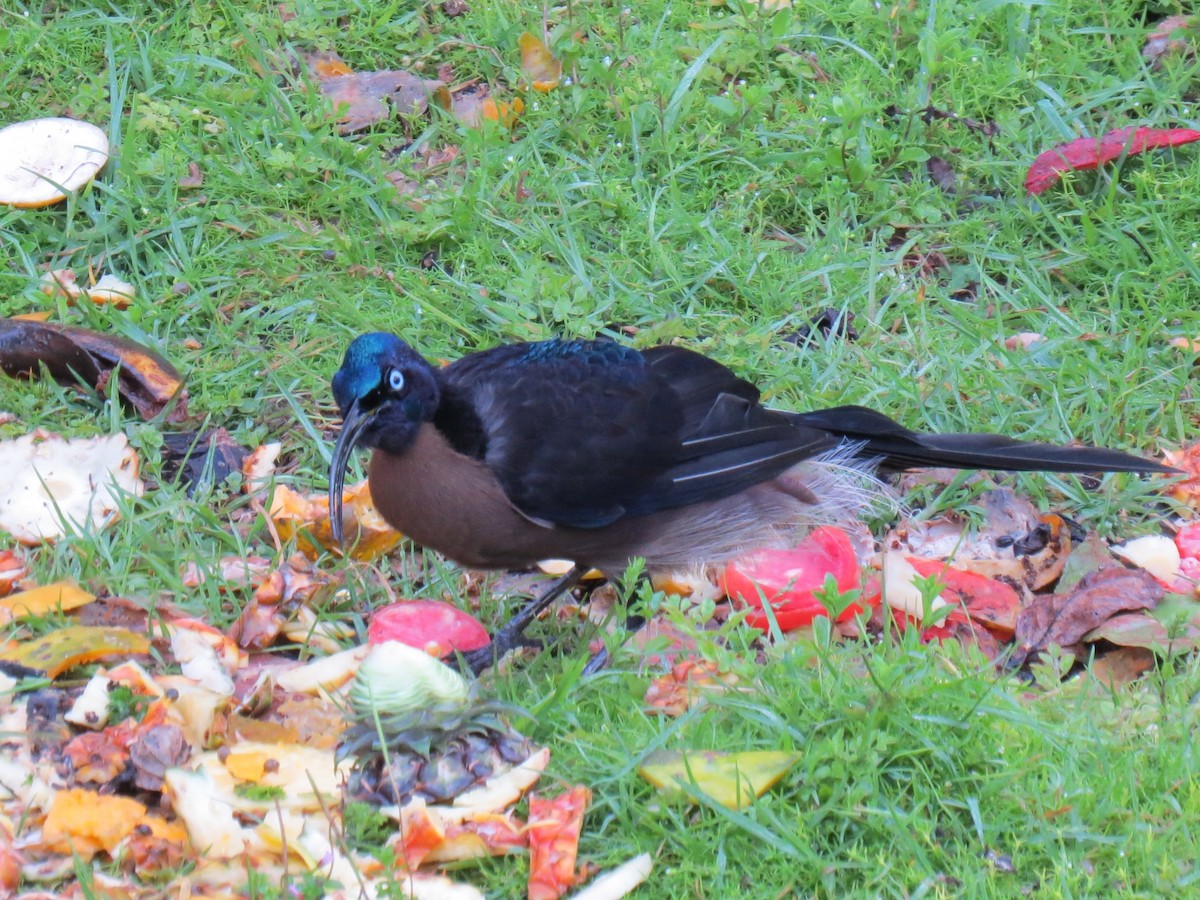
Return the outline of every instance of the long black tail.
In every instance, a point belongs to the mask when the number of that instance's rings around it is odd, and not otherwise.
[[[923,434],[911,431],[879,412],[860,406],[848,405],[793,415],[798,424],[824,430],[844,439],[864,442],[864,453],[882,456],[884,468],[901,469],[923,466],[941,466],[1016,471],[1046,471],[1067,473],[1126,472],[1149,474],[1168,474],[1178,470],[1119,451],[1090,447],[1071,447],[1020,441],[998,435],[978,433]]]

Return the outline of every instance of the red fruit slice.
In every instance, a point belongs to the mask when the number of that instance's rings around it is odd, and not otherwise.
[[[438,658],[457,651],[468,652],[485,646],[491,641],[487,631],[477,619],[449,603],[432,600],[403,600],[376,610],[371,619],[368,631],[368,643],[373,645],[392,640],[421,649]]]
[[[795,547],[784,550],[768,549],[758,551],[727,564],[723,574],[723,587],[734,603],[756,609],[745,620],[751,627],[769,630],[768,617],[761,610],[761,598],[765,597],[772,607],[781,630],[788,631],[807,626],[817,617],[827,615],[825,608],[813,595],[823,588],[827,575],[833,575],[839,590],[845,592],[860,587],[860,568],[856,553],[847,534],[839,528],[826,526],[815,530]],[[855,602],[838,616],[839,621],[850,619],[864,608]]]

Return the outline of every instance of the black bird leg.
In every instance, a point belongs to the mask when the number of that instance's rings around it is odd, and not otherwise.
[[[607,644],[591,656],[582,671],[582,675],[592,675],[606,667],[610,659],[610,655]],[[630,638],[646,624],[646,618],[640,614],[628,613],[625,621],[626,641]]]
[[[463,664],[476,676],[503,657],[508,651],[522,645],[524,630],[546,609],[560,597],[578,584],[587,570],[575,565],[570,571],[549,586],[543,594],[530,600],[497,631],[488,645],[462,655]]]

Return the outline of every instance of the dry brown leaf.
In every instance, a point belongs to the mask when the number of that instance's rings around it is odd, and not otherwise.
[[[469,127],[481,127],[487,122],[496,123],[506,128],[513,128],[526,106],[521,98],[515,97],[509,102],[498,100],[491,96],[488,87],[483,84],[474,84],[452,94],[450,110],[454,117]]]
[[[1154,666],[1155,656],[1150,650],[1140,647],[1120,647],[1097,658],[1092,662],[1086,677],[1090,681],[1094,681],[1106,690],[1132,682]]]
[[[1186,15],[1173,15],[1165,18],[1156,23],[1148,35],[1141,54],[1155,68],[1161,65],[1163,58],[1169,55],[1184,54],[1194,54],[1198,22],[1197,17]]]
[[[1020,664],[1054,644],[1064,647],[1072,646],[1118,613],[1140,609],[1152,609],[1165,596],[1162,587],[1145,571],[1111,567],[1093,572],[1084,578],[1074,590],[1064,594],[1041,595],[1030,605],[1022,610],[1017,622],[1014,664]]]
[[[322,93],[331,101],[340,134],[348,134],[363,130],[393,116],[423,115],[427,110],[430,97],[446,88],[440,81],[423,78],[401,70],[386,70],[374,72],[345,74],[321,77],[319,81]]]
[[[133,767],[135,784],[140,789],[150,791],[162,791],[164,784],[164,776],[166,771],[185,762],[191,753],[181,728],[175,724],[161,723],[140,730],[137,738],[129,747],[129,759]]]
[[[102,393],[115,370],[119,376],[118,389],[122,398],[136,409],[143,418],[152,419],[174,402],[168,421],[180,421],[187,417],[186,394],[182,379],[173,366],[157,353],[128,339],[83,328],[0,317],[0,370],[13,377],[37,377],[43,364],[55,380],[70,385],[82,383]]]

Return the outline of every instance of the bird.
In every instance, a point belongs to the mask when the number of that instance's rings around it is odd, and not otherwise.
[[[650,571],[719,562],[765,546],[788,545],[813,526],[847,521],[885,493],[879,474],[926,466],[1013,471],[1171,473],[1170,467],[1117,450],[1033,442],[987,433],[918,433],[869,408],[852,404],[798,413],[763,406],[758,389],[716,360],[679,345],[639,349],[608,339],[562,339],[504,344],[468,354],[443,367],[434,366],[401,338],[383,331],[355,336],[331,382],[343,423],[332,454],[329,476],[330,523],[339,546],[344,540],[342,493],[349,460],[356,446],[373,449],[368,472],[369,493],[385,520],[413,541],[469,568],[501,570],[527,569],[548,558],[571,559],[575,567],[493,633],[491,644],[466,655],[465,662],[476,675],[520,641],[528,624],[592,568],[615,574],[640,557]]]

